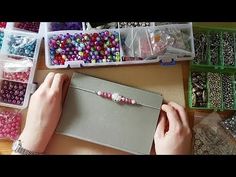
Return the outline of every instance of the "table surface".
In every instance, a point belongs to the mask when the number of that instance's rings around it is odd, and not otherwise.
[[[102,154],[115,154],[125,154],[124,152],[120,151],[114,149],[101,146],[91,143],[79,140],[74,141],[74,138],[72,138],[60,135],[54,135],[53,140],[53,145],[49,145],[47,149],[48,154],[49,153],[53,153],[53,147],[59,145],[61,141],[68,143],[72,145],[70,149],[66,148],[66,146],[61,148],[60,152],[54,151],[55,154],[59,153],[78,154],[76,153],[83,154]],[[187,105],[188,103],[188,85],[189,65],[189,61],[182,61],[177,64],[182,66],[181,67],[182,73],[182,78],[183,85],[182,90],[183,88],[184,97],[186,108],[187,113],[191,121],[191,125],[192,127],[194,123],[193,116],[194,118],[194,113],[199,112],[199,111],[189,109]],[[46,69],[44,58],[44,51],[43,42],[40,50],[39,61],[37,66],[37,70],[45,70],[41,72],[44,72],[39,79],[39,80],[43,78],[42,75],[46,75],[45,74],[50,71]],[[9,154],[11,153],[11,149],[12,141],[4,140],[0,140],[0,154]],[[236,28],[236,23],[195,23],[198,25],[206,26],[221,27],[232,28]],[[228,116],[229,115],[233,112],[231,111],[226,112],[219,113],[224,117]],[[24,117],[25,117],[27,113],[26,109],[23,113]],[[79,151],[74,148],[74,147],[78,147],[79,146],[81,147]],[[92,151],[88,151],[88,147],[92,148]],[[212,111],[202,111],[205,112],[209,113]],[[141,67],[139,66],[134,66],[134,68],[137,67]],[[155,68],[155,63],[154,66]]]

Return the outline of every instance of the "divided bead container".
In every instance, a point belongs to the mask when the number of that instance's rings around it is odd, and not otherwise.
[[[199,27],[194,27],[195,57],[190,63],[189,86],[189,107],[193,109],[210,109],[223,111],[226,110],[236,110],[236,85],[235,87],[236,79],[236,63],[235,50],[236,44],[235,38],[236,30],[223,29],[219,29]]]
[[[196,55],[191,64],[193,66],[203,67],[207,67],[225,69],[235,68],[236,69],[235,42],[235,38],[236,30],[228,29],[222,29],[204,28],[196,27],[194,31],[194,39]]]
[[[34,92],[36,88],[36,84],[33,84],[33,80],[37,63],[41,39],[40,35],[36,33],[20,31],[6,29],[3,31],[2,46],[0,52],[0,106],[11,107],[20,109],[24,109],[28,106],[30,95]]]
[[[196,67],[191,69],[189,76],[189,107],[193,109],[210,109],[223,111],[226,110],[236,110],[236,94],[235,96],[236,91],[235,82],[236,84],[235,71],[227,71],[216,69],[212,69],[196,68]]]
[[[191,60],[194,56],[194,47],[193,40],[192,23],[180,24],[171,24],[156,26],[154,22],[143,23],[135,22],[134,23],[118,22],[118,26],[114,21],[106,25],[102,24],[97,24],[82,22],[74,22],[71,24],[59,24],[59,22],[45,23],[45,62],[47,67],[52,69],[61,68],[73,68],[116,65],[136,64],[155,63],[166,60],[168,61]],[[93,28],[89,27],[89,25],[95,26]],[[104,29],[106,27],[109,29]]]

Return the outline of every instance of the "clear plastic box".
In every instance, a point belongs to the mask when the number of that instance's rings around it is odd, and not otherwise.
[[[0,51],[0,106],[10,107],[19,109],[23,109],[27,107],[29,102],[30,96],[36,89],[36,85],[33,82],[35,72],[38,58],[41,40],[40,35],[36,33],[20,31],[5,29],[4,34],[2,47]],[[33,44],[32,53],[27,52],[28,47],[32,47]],[[9,41],[18,39],[13,44]],[[14,48],[13,52],[9,49]],[[17,52],[21,50],[21,53]]]
[[[47,67],[51,69],[64,68],[76,68],[87,67],[106,66],[117,65],[138,64],[155,63],[159,62],[163,63],[171,61],[192,60],[195,55],[193,37],[192,23],[172,24],[162,24],[156,27],[154,22],[150,22],[150,26],[143,27],[139,27],[119,28],[119,22],[118,24],[118,28],[112,29],[94,29],[86,30],[85,25],[87,23],[83,23],[83,30],[72,30],[52,31],[50,28],[50,23],[45,23],[45,36],[44,34],[45,42],[45,62]],[[90,62],[86,63],[76,56],[74,61],[70,61],[65,57],[65,61],[61,62],[64,64],[53,63],[52,61],[56,56],[54,51],[50,50],[49,42],[51,37],[54,35],[64,35],[68,33],[72,35],[76,33],[98,33],[104,31],[115,31],[119,33],[120,55],[120,59],[115,61],[101,63],[96,61],[95,63]],[[161,38],[164,34],[168,43],[170,38],[174,38],[174,43],[164,45],[163,53],[159,53],[155,51],[155,46],[153,46],[157,44],[162,40],[166,40]],[[157,38],[155,35],[158,35],[159,31],[161,37]],[[154,42],[153,42],[152,38],[152,34],[154,34]],[[60,50],[59,44],[58,48],[54,48]],[[184,39],[184,42],[179,42]],[[183,48],[183,45],[188,46]],[[161,40],[159,41],[155,39],[157,39]]]

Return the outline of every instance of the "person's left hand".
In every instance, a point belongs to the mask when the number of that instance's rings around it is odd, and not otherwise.
[[[62,110],[62,105],[64,101],[68,86],[69,86],[69,79],[67,75],[63,74],[57,74],[50,72],[46,77],[44,81],[32,96],[30,102],[25,126],[23,131],[19,138],[21,141],[24,148],[34,152],[42,153],[45,151],[46,147],[50,140],[57,126]]]

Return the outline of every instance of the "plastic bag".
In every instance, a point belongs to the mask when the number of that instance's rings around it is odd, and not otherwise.
[[[2,48],[2,52],[8,54],[19,56],[23,56],[33,58],[35,54],[37,39],[36,37],[30,35],[17,33],[13,34],[9,32],[6,32],[4,38],[5,42],[3,42]]]
[[[1,78],[13,81],[26,82],[29,80],[30,72],[30,71],[33,66],[33,62],[31,59],[27,58],[15,57],[15,58],[7,56],[1,55],[0,58],[0,76]]]
[[[152,50],[151,45],[149,39],[149,37],[147,33],[147,30],[143,28],[142,29],[138,28],[139,29],[133,29],[133,39],[132,43],[134,54],[135,57],[139,57],[144,58],[148,57],[152,55]]]
[[[124,57],[125,56],[134,57],[134,53],[132,43],[133,39],[132,37],[133,33],[132,29],[122,29],[120,32],[121,40],[121,44]]]
[[[189,31],[184,29],[178,28],[172,25],[168,25],[170,26],[164,26],[154,27],[148,30],[149,35],[151,44],[152,46],[153,54],[159,55],[170,54],[175,54],[179,56],[191,56],[190,37]]]
[[[221,117],[215,112],[213,112],[205,117],[205,114],[198,116],[200,115],[194,115],[195,119],[201,117],[201,120],[198,122],[194,122],[196,123],[193,129],[194,130],[193,135],[194,133],[193,149],[193,153],[197,155],[210,155],[208,154],[217,155],[236,154],[236,142],[232,137],[228,135],[220,125],[220,121],[222,121]]]

